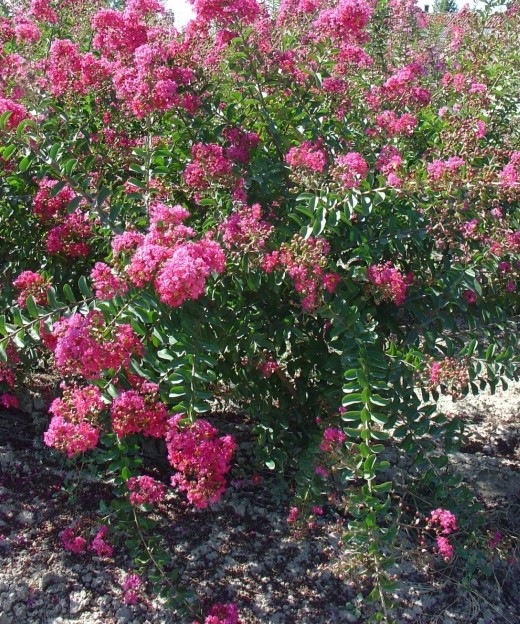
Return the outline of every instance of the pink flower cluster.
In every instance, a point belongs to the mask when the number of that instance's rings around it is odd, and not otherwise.
[[[41,31],[34,22],[27,18],[25,15],[19,14],[14,17],[15,32],[17,43],[25,42],[30,43],[36,43],[41,37]]]
[[[260,252],[264,247],[267,240],[271,234],[274,228],[266,221],[261,219],[262,211],[260,204],[255,204],[252,206],[242,205],[222,222],[219,229],[224,245],[228,249],[234,248],[244,252]]]
[[[50,24],[54,24],[58,22],[58,16],[56,12],[50,7],[51,0],[32,0],[29,12],[29,15],[42,22],[46,22]]]
[[[314,22],[314,26],[320,33],[324,37],[329,37],[340,41],[363,40],[364,36],[363,29],[368,25],[374,9],[364,0],[340,0],[338,4],[332,9],[326,9],[322,11]]]
[[[437,548],[438,552],[444,559],[448,560],[452,558],[454,553],[454,548],[446,537],[457,530],[457,523],[455,515],[450,511],[439,508],[431,512],[430,518],[428,522],[428,528],[434,528],[441,534],[436,537]]]
[[[78,209],[73,213],[64,216],[59,225],[57,225],[49,232],[46,244],[48,252],[53,255],[60,254],[67,257],[72,258],[87,256],[90,252],[90,246],[87,241],[93,237],[94,233],[91,221],[88,214],[84,213]]]
[[[97,87],[103,79],[108,76],[108,72],[98,58],[91,53],[81,54],[78,45],[67,39],[63,40],[56,39],[52,42],[49,52],[47,74],[50,84],[50,91],[57,96],[61,96],[66,93],[85,95],[91,87]]]
[[[248,24],[254,22],[261,13],[261,9],[256,0],[190,0],[194,7],[198,20],[202,23],[208,23],[214,20],[219,24],[224,26],[228,26],[238,21]]]
[[[122,588],[123,588],[124,602],[127,604],[134,605],[138,603],[140,595],[140,591],[142,586],[142,580],[140,576],[136,574],[128,574],[124,580]]]
[[[104,300],[109,300],[117,296],[122,295],[128,291],[128,286],[121,278],[116,275],[111,267],[101,262],[96,262],[90,276],[94,285],[96,298]]]
[[[104,369],[117,369],[127,366],[132,355],[142,355],[142,346],[137,336],[129,324],[117,325],[108,330],[101,313],[97,311],[90,311],[85,317],[77,313],[68,318],[63,318],[55,324],[52,334],[56,341],[54,352],[56,365],[59,371],[65,374],[74,374],[93,379],[98,378]]]
[[[398,269],[394,267],[392,262],[386,262],[388,263],[369,266],[367,270],[367,276],[369,280],[374,287],[378,298],[384,301],[390,301],[399,306],[403,304],[406,298],[406,293],[408,285],[413,279],[413,275],[410,275],[405,278]]]
[[[459,157],[450,157],[447,161],[435,160],[431,163],[427,165],[428,177],[433,180],[439,180],[446,174],[453,174],[466,164],[465,160]]]
[[[234,603],[222,604],[219,603],[214,605],[210,610],[208,615],[203,624],[240,624],[238,609]]]
[[[441,385],[446,387],[453,398],[458,398],[469,383],[469,376],[467,363],[456,358],[452,357],[446,357],[441,360],[436,360],[428,356],[426,358],[426,367],[423,374],[426,384],[430,391]]]
[[[206,144],[198,143],[192,147],[192,161],[186,168],[183,175],[187,185],[196,190],[203,190],[208,188],[211,182],[217,182],[221,184],[228,185],[231,179],[232,171],[232,167],[230,161],[225,157],[224,150],[221,146],[214,144]]]
[[[86,540],[82,537],[76,535],[73,529],[69,527],[62,531],[60,535],[62,546],[67,550],[75,554],[85,554],[87,550],[87,544]]]
[[[127,487],[130,493],[129,498],[131,504],[137,506],[145,504],[153,505],[164,500],[166,494],[164,485],[151,477],[145,475],[128,479],[127,483]]]
[[[90,548],[95,552],[98,557],[111,557],[113,554],[113,547],[108,544],[105,540],[105,537],[108,532],[108,526],[102,525],[95,536],[91,543]]]
[[[314,172],[323,173],[328,163],[328,157],[327,153],[323,147],[323,139],[319,138],[316,142],[305,141],[298,146],[290,149],[285,158],[291,168]]]
[[[33,214],[43,222],[50,220],[59,215],[64,215],[70,202],[76,197],[75,193],[69,186],[65,185],[53,196],[52,189],[58,184],[58,180],[53,180],[47,177],[43,177],[38,183],[39,188],[33,199]]]
[[[205,420],[198,420],[184,429],[181,425],[182,415],[177,414],[168,421],[169,427],[166,436],[166,441],[169,462],[177,472],[171,479],[172,485],[187,493],[188,500],[197,508],[203,508],[218,501],[225,489],[225,476],[230,468],[230,461],[236,445],[231,435],[217,437],[218,431]]]
[[[322,441],[320,444],[320,450],[326,453],[330,453],[341,446],[346,439],[346,434],[338,428],[328,427],[323,434]]]
[[[520,151],[516,151],[511,154],[510,161],[504,168],[500,173],[500,182],[503,187],[511,187],[520,184]]]
[[[160,438],[165,434],[168,415],[167,408],[158,398],[158,385],[151,382],[142,382],[138,385],[138,389],[124,391],[113,400],[111,408],[112,427],[119,439],[125,436],[137,433],[141,433],[146,436]]]
[[[326,240],[322,238],[310,238],[306,240],[299,236],[295,236],[289,244],[283,244],[279,250],[266,255],[263,260],[262,265],[266,272],[270,273],[277,268],[284,269],[293,281],[296,291],[303,296],[302,306],[306,311],[313,312],[320,303],[324,290],[333,294],[340,280],[339,274],[324,271],[327,264],[327,258],[330,248]]]
[[[379,128],[385,131],[389,137],[394,137],[400,135],[411,136],[417,124],[417,118],[413,115],[409,113],[405,113],[399,116],[393,111],[389,110],[386,110],[376,116],[376,123]]]
[[[48,430],[44,434],[44,441],[46,445],[67,453],[69,458],[86,451],[95,448],[99,439],[99,430],[97,426],[100,412],[105,408],[99,388],[91,385],[82,388],[75,386],[69,386],[63,385],[63,394],[62,398],[55,399],[48,410],[52,415]]]
[[[10,115],[7,121],[6,126],[7,129],[14,129],[25,119],[29,116],[25,107],[21,104],[17,103],[12,100],[0,97],[0,116],[9,111]]]
[[[350,152],[336,158],[332,171],[332,176],[341,186],[345,190],[358,187],[368,174],[369,169],[367,164],[363,157],[357,152]]]
[[[401,184],[401,179],[396,175],[402,165],[402,158],[397,148],[391,145],[387,145],[383,147],[376,163],[376,168],[386,176],[388,185],[398,188]]]
[[[260,138],[256,132],[246,132],[239,128],[231,128],[224,131],[225,138],[231,143],[230,147],[226,148],[225,153],[226,158],[235,163],[245,164],[249,163],[251,151],[255,149],[260,144]]]
[[[23,271],[13,282],[13,286],[21,292],[17,298],[17,303],[22,307],[26,307],[27,297],[32,296],[37,305],[44,305],[47,301],[47,288],[50,284],[41,274],[30,271]]]

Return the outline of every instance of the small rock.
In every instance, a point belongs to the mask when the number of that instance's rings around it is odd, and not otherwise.
[[[79,591],[75,591],[71,593],[69,599],[70,601],[69,606],[70,614],[75,615],[79,613],[87,607],[90,601],[90,595],[84,590]]]

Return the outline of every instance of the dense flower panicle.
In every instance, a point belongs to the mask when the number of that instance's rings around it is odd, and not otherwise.
[[[17,366],[21,361],[16,348],[12,342],[8,342],[6,349],[7,362],[0,362],[0,382],[4,383],[11,388],[15,386],[16,379],[16,375],[15,371]]]
[[[458,171],[462,167],[466,165],[465,160],[459,157],[452,157],[445,161],[435,160],[427,166],[428,176],[433,180],[439,180],[446,174],[452,174]]]
[[[176,248],[157,274],[155,281],[155,286],[161,301],[173,307],[181,306],[186,300],[194,300],[198,298],[204,293],[207,279],[213,270],[218,273],[224,271],[225,257],[219,245],[212,240],[204,240],[199,242],[185,244]]]
[[[240,624],[238,608],[234,603],[230,603],[226,604],[217,604],[213,605],[209,612],[203,624]]]
[[[437,536],[436,541],[439,554],[446,560],[452,559],[454,552],[454,548],[446,537],[441,536]]]
[[[274,227],[266,221],[262,219],[262,209],[259,203],[250,207],[246,205],[241,206],[223,221],[219,228],[224,245],[228,249],[234,248],[247,252],[260,252],[264,247],[267,240],[273,231]]]
[[[129,498],[131,504],[139,506],[145,504],[153,505],[164,500],[166,493],[164,485],[151,477],[145,475],[131,478],[127,481],[127,487],[130,493]]]
[[[406,299],[406,293],[408,285],[407,280],[393,265],[390,261],[385,264],[372,265],[367,268],[367,276],[370,282],[375,288],[377,295],[384,301],[390,301],[399,306],[403,304]]]
[[[441,508],[439,508],[431,512],[430,517],[429,524],[432,526],[437,525],[440,530],[442,535],[449,535],[457,530],[457,523],[456,516],[451,512]]]
[[[302,297],[302,306],[305,311],[312,312],[319,306],[323,299],[324,290],[332,294],[341,280],[338,274],[324,271],[328,263],[327,256],[330,250],[329,243],[323,238],[314,238],[304,239],[297,234],[290,243],[282,245],[279,251],[275,251],[265,255],[262,261],[262,267],[268,274],[278,268],[285,270],[293,282],[295,289]]]
[[[511,154],[510,161],[499,174],[500,182],[503,187],[512,187],[520,184],[520,151],[516,151]]]
[[[351,152],[344,155],[338,156],[335,161],[332,172],[332,176],[341,185],[344,190],[359,187],[361,181],[365,179],[368,174],[369,169],[367,164],[363,157],[358,152]]]
[[[118,257],[125,252],[134,252],[143,243],[144,237],[142,233],[129,229],[121,234],[114,236],[111,245],[114,258]]]
[[[65,185],[60,189],[58,193],[53,195],[52,190],[59,182],[44,176],[38,183],[39,188],[33,200],[33,214],[43,222],[50,220],[59,215],[64,215],[70,202],[76,197],[75,193],[69,186]]]
[[[261,13],[260,7],[256,0],[189,0],[194,7],[197,17],[202,23],[207,23],[214,20],[221,25],[229,25],[237,21],[241,21],[246,24],[254,22]]]
[[[161,245],[152,244],[145,240],[145,244],[137,248],[126,271],[128,277],[132,284],[138,287],[143,287],[153,280],[160,267],[169,259],[174,255],[174,249]]]
[[[82,54],[78,45],[67,39],[63,40],[56,39],[52,42],[49,52],[47,75],[49,79],[51,92],[58,97],[67,93],[85,95],[91,87],[98,86],[102,80],[108,78],[108,72],[99,59],[90,53]]]
[[[108,526],[102,525],[95,536],[90,545],[90,549],[94,551],[98,557],[111,557],[113,554],[113,547],[108,544],[104,539],[108,532]]]
[[[52,415],[60,417],[69,422],[78,423],[86,421],[96,425],[100,414],[105,408],[100,389],[96,386],[90,385],[83,387],[79,387],[74,385],[70,386],[62,383],[63,394],[62,398],[55,399],[50,406],[49,411]]]
[[[225,157],[224,150],[220,145],[198,143],[192,147],[192,161],[186,168],[183,175],[187,185],[196,190],[203,190],[208,188],[212,182],[216,182],[224,184],[228,183],[233,170],[230,161]]]
[[[96,262],[90,276],[94,285],[96,298],[104,300],[109,300],[117,296],[119,296],[127,292],[129,285],[114,273],[113,269],[104,263]]]
[[[62,452],[66,452],[69,458],[71,458],[78,454],[95,448],[99,439],[99,429],[86,422],[81,422],[77,424],[67,421],[62,416],[55,416],[51,419],[48,430],[44,434],[44,441],[47,446],[53,447]]]
[[[249,163],[251,151],[255,149],[260,144],[260,138],[256,132],[247,132],[239,128],[231,128],[224,131],[225,138],[231,143],[231,147],[225,148],[225,154],[226,158],[235,163],[245,164]]]
[[[328,427],[323,434],[322,442],[320,444],[320,449],[324,452],[329,453],[338,448],[341,447],[346,439],[346,434],[338,428]]]
[[[394,111],[386,110],[376,116],[376,124],[380,129],[384,130],[389,137],[394,137],[400,135],[408,136],[412,135],[417,123],[417,118],[413,115],[409,113],[405,113],[399,116]]]
[[[111,9],[102,9],[95,14],[92,19],[92,25],[94,32],[94,36],[92,44],[94,49],[98,50],[109,59],[123,59],[130,60],[131,56],[139,47],[147,43],[148,39],[148,29],[146,25],[140,21],[136,15],[126,15],[122,12]]]
[[[142,585],[142,581],[140,576],[136,574],[128,574],[123,583],[124,600],[126,604],[134,605],[138,603],[140,596],[140,592]]]
[[[17,303],[22,307],[26,307],[27,297],[32,296],[37,305],[44,305],[47,301],[47,288],[50,284],[41,274],[30,271],[24,271],[13,281],[13,285],[20,293],[17,299]]]
[[[118,438],[137,433],[141,433],[146,436],[160,438],[165,435],[168,413],[166,406],[158,399],[158,386],[150,382],[141,384],[139,390],[126,390],[113,400],[111,408],[112,427]]]
[[[19,409],[20,405],[19,399],[11,393],[0,393],[0,405],[5,409]]]
[[[41,31],[36,24],[25,16],[20,14],[15,16],[14,19],[15,32],[17,43],[25,42],[30,43],[34,43],[40,40],[42,34]]]
[[[450,395],[454,398],[458,398],[467,387],[469,383],[469,375],[467,363],[452,357],[446,357],[441,360],[436,360],[429,356],[425,357],[426,365],[422,375],[427,388],[431,391],[435,389],[440,385],[445,387]]]
[[[323,36],[345,41],[354,40],[364,40],[364,28],[368,25],[374,9],[364,0],[340,0],[335,8],[322,11],[314,22],[314,26]]]
[[[6,128],[10,129],[14,129],[25,119],[29,117],[27,110],[23,105],[6,98],[0,97],[0,116],[7,112],[11,112],[6,124]]]
[[[93,225],[88,215],[77,209],[74,213],[68,214],[63,218],[60,224],[52,228],[47,237],[46,246],[49,253],[54,255],[59,254],[71,258],[75,258],[88,256],[91,250],[89,242],[94,234]]]
[[[226,482],[224,477],[230,468],[230,461],[236,446],[232,436],[217,437],[218,431],[205,420],[199,420],[183,429],[180,424],[183,415],[178,414],[168,421],[169,426],[166,436],[169,462],[177,472],[172,478],[172,485],[187,493],[188,500],[197,508],[203,508],[218,501],[225,489]]]
[[[76,554],[85,554],[87,549],[87,544],[86,540],[82,537],[76,535],[73,529],[69,527],[62,531],[60,535],[62,546],[67,550]]]
[[[53,336],[57,339],[54,352],[56,365],[59,371],[65,374],[74,374],[81,375],[86,378],[97,378],[105,369],[117,369],[127,366],[132,355],[141,355],[142,347],[137,336],[130,325],[118,325],[112,329],[110,336],[105,336],[106,328],[102,314],[97,311],[91,311],[85,316],[74,314],[57,322],[54,327]]]
[[[328,163],[328,156],[323,146],[323,141],[321,138],[314,142],[305,141],[299,146],[291,148],[286,156],[286,161],[292,169],[300,169],[323,173]]]

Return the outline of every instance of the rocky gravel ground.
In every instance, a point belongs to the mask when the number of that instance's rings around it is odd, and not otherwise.
[[[294,534],[286,522],[290,501],[278,482],[266,475],[261,479],[246,476],[251,453],[247,424],[239,424],[239,466],[231,477],[232,483],[220,503],[207,510],[193,510],[173,491],[159,510],[161,533],[170,552],[172,569],[177,570],[176,585],[195,592],[201,610],[185,616],[144,592],[138,605],[125,604],[122,587],[125,576],[134,570],[122,544],[114,543],[114,556],[102,559],[90,552],[80,556],[62,550],[60,532],[76,524],[93,534],[102,521],[98,513],[100,499],[110,500],[110,485],[91,479],[73,492],[74,473],[42,444],[39,432],[46,421],[41,400],[31,406],[32,418],[19,414],[5,414],[1,417],[0,438],[0,624],[186,624],[200,618],[215,602],[236,602],[243,623],[293,624],[366,623],[374,609],[366,604],[367,589],[360,575],[347,571],[356,554],[339,545],[343,518],[329,510],[316,529],[302,537]],[[456,402],[442,399],[438,409],[463,416],[468,431],[461,452],[452,455],[451,464],[469,486],[465,493],[472,506],[478,501],[482,520],[476,533],[466,536],[468,543],[500,535],[500,545],[484,551],[484,560],[462,562],[459,556],[445,566],[434,553],[418,546],[416,532],[403,528],[398,558],[390,571],[400,580],[393,596],[396,602],[395,619],[399,624],[414,623],[515,624],[520,621],[520,576],[518,538],[520,531],[520,478],[519,469],[520,435],[520,385],[514,385],[507,391]]]

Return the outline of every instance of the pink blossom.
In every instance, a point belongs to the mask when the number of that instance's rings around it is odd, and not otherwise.
[[[294,169],[298,169],[323,173],[328,162],[328,157],[323,145],[323,139],[319,138],[316,142],[305,141],[298,146],[290,149],[285,158],[290,167]]]
[[[216,604],[210,609],[209,613],[204,622],[204,624],[240,624],[238,610],[237,606],[232,603],[227,604]]]
[[[108,526],[102,525],[99,529],[96,535],[92,541],[89,549],[96,551],[95,552],[98,557],[111,557],[113,553],[113,548],[105,541],[105,537],[108,532]]]
[[[323,452],[327,453],[331,452],[342,445],[346,439],[346,435],[339,429],[331,427],[328,427],[323,434],[322,442],[320,444],[320,448]]]
[[[259,5],[256,0],[190,0],[194,7],[198,18],[203,24],[214,20],[222,25],[229,25],[237,21],[241,21],[247,24],[255,21],[260,14],[261,10]]]
[[[130,493],[129,499],[132,505],[140,506],[138,505],[148,504],[152,505],[161,501],[165,498],[165,488],[163,484],[148,476],[145,475],[128,479],[127,483],[127,487]]]
[[[150,382],[142,383],[138,390],[129,390],[121,392],[119,396],[114,399],[111,408],[112,427],[119,439],[131,434],[140,433],[151,437],[160,438],[165,434],[168,415],[167,408],[159,399],[157,385]]]
[[[219,231],[222,235],[222,239],[226,248],[234,248],[250,252],[258,252],[264,247],[267,240],[274,228],[266,221],[261,219],[262,209],[258,203],[251,207],[247,206],[242,206],[224,220],[219,227]]]
[[[292,524],[296,522],[298,518],[299,514],[299,509],[296,507],[291,507],[287,518],[287,523]]]
[[[136,574],[128,574],[125,579],[122,586],[124,595],[124,600],[126,604],[134,605],[138,603],[139,599],[139,595],[142,585],[142,580],[140,576]]]
[[[61,541],[64,548],[75,554],[86,554],[87,543],[83,537],[76,535],[73,529],[69,527],[62,531],[60,535]]]
[[[68,214],[63,218],[60,224],[56,226],[49,232],[46,243],[47,249],[49,253],[55,255],[59,254],[71,258],[86,256],[90,253],[90,246],[88,242],[94,235],[92,224],[88,215],[83,213],[78,209],[74,213]]]
[[[8,410],[11,409],[19,409],[20,405],[19,400],[16,396],[11,393],[0,393],[0,404],[3,408]]]
[[[369,171],[368,166],[361,154],[355,152],[351,152],[337,157],[335,161],[332,173],[333,177],[339,182],[344,190],[357,187],[359,186],[361,181],[365,179]]]
[[[383,300],[390,301],[399,306],[403,304],[406,298],[407,284],[406,280],[402,274],[395,268],[391,262],[387,262],[386,264],[372,265],[367,268],[367,276],[369,280],[375,288],[376,292]]]
[[[209,187],[211,181],[213,181],[225,184],[229,179],[232,172],[231,164],[224,154],[223,148],[214,144],[206,144],[198,143],[192,147],[192,154],[193,160],[186,168],[183,175],[187,185],[197,190],[203,190]]]
[[[439,536],[436,538],[438,553],[446,560],[452,559],[454,552],[454,548],[446,537]]]
[[[13,285],[20,293],[17,299],[17,303],[22,307],[26,307],[27,298],[31,295],[37,305],[44,305],[47,301],[47,288],[49,284],[41,274],[30,271],[24,271],[13,281]]]
[[[87,422],[81,422],[77,424],[67,421],[60,416],[55,416],[51,419],[48,430],[44,434],[44,441],[47,446],[51,446],[62,452],[66,452],[69,458],[71,458],[78,454],[95,448],[99,438],[99,430]]]
[[[449,535],[457,530],[457,521],[455,515],[451,512],[441,508],[439,508],[431,512],[430,517],[429,524],[432,526],[437,525],[440,527],[442,535]]]
[[[187,493],[188,501],[198,508],[203,508],[218,501],[225,489],[225,474],[230,470],[230,461],[236,445],[231,435],[217,437],[217,430],[204,420],[198,420],[190,425],[181,426],[182,415],[178,414],[168,421],[169,427],[166,436],[166,441],[169,462],[176,471],[171,480],[172,485]]]
[[[69,186],[65,185],[60,189],[58,193],[54,194],[51,190],[58,184],[58,180],[52,180],[47,177],[43,177],[38,183],[39,189],[33,199],[33,214],[43,222],[50,220],[59,215],[64,215],[70,202],[76,197],[75,193]]]
[[[473,290],[469,289],[468,289],[464,291],[463,295],[465,299],[468,304],[472,304],[476,303],[477,299],[477,295]]]
[[[92,270],[90,277],[92,279],[95,290],[95,296],[100,299],[109,300],[116,296],[123,295],[128,289],[128,285],[114,273],[113,269],[104,263],[97,262]]]
[[[0,116],[7,112],[11,113],[6,123],[6,129],[14,129],[25,119],[29,117],[26,109],[23,105],[17,103],[12,100],[0,97]]]

